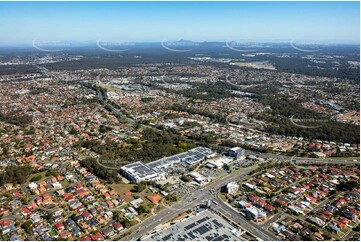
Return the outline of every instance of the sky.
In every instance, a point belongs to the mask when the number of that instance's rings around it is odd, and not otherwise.
[[[30,43],[35,40],[39,42],[82,41],[117,41],[121,42],[130,41],[138,42],[153,41],[172,41],[182,39],[197,41],[276,41],[287,41],[348,42],[359,43],[360,31],[360,2],[0,2],[0,43]]]

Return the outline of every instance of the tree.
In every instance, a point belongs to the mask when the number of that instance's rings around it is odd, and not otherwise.
[[[42,175],[40,173],[40,175],[32,177],[30,180],[30,182],[34,182],[38,181],[42,179]]]
[[[359,187],[359,185],[357,181],[356,181],[350,180],[352,181],[342,182],[341,183],[337,185],[337,189],[342,191],[351,190],[355,189],[355,188]]]
[[[175,202],[179,199],[175,196],[173,196],[169,194],[165,197],[166,201],[173,202]]]
[[[50,170],[47,170],[46,174],[44,175],[48,177],[49,176],[55,176],[59,175],[59,172],[53,169],[48,169]]]
[[[231,168],[229,164],[224,164],[223,167],[224,170],[229,171]]]
[[[27,197],[23,197],[19,200],[24,204],[28,204],[29,198]]]
[[[32,233],[33,229],[32,223],[29,219],[28,221],[24,222],[21,226],[26,232],[31,233]]]
[[[21,184],[25,183],[28,178],[33,171],[33,168],[27,165],[25,166],[18,166],[12,165],[14,166],[9,166],[5,168],[5,172],[2,179],[7,183],[14,183]]]
[[[88,170],[93,173],[100,178],[105,180],[109,180],[110,178],[115,182],[119,182],[120,180],[118,171],[114,169],[108,169],[100,165],[98,161],[96,159],[92,158],[87,158],[80,161],[80,164]]]
[[[323,236],[326,241],[330,241],[332,237],[329,233],[324,233]]]
[[[248,212],[246,215],[247,220],[253,220],[253,218]]]
[[[152,97],[144,97],[139,100],[142,102],[147,103],[153,101],[154,98]]]
[[[140,182],[136,187],[135,185],[135,190],[140,193],[140,192],[144,191],[147,187],[147,184],[144,182]]]
[[[149,212],[149,208],[145,206],[141,205],[140,207],[139,205],[138,212],[140,215],[144,213],[148,213]]]
[[[191,182],[192,180],[189,176],[185,175],[183,175],[179,178],[185,182]]]
[[[3,153],[6,157],[9,153],[9,151],[8,147],[3,147]]]
[[[104,133],[112,130],[112,127],[104,126],[105,125],[100,125],[99,128],[99,132]]]
[[[73,135],[77,135],[78,133],[78,131],[73,127],[71,127],[69,133],[69,134]]]
[[[360,231],[360,225],[358,225],[354,228],[352,229],[355,231]]]
[[[121,212],[119,211],[114,211],[113,214],[113,219],[119,221],[121,220],[123,216]]]
[[[1,121],[12,124],[22,127],[24,127],[32,123],[32,116],[26,114],[22,114],[21,111],[14,110],[10,112],[9,112],[5,114],[5,113],[0,112],[0,121]]]
[[[126,219],[125,218],[122,222],[121,220],[122,225],[126,228],[129,228],[134,225],[138,223],[135,221],[130,221]]]

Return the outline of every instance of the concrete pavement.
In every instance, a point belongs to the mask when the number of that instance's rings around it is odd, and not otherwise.
[[[147,219],[141,223],[127,230],[127,232],[132,232],[136,231],[132,235],[122,238],[122,240],[136,240],[142,237],[149,232],[155,229],[158,225],[162,224],[175,217],[179,214],[188,210],[199,204],[205,203],[205,202],[214,198],[209,190],[213,189],[218,189],[231,181],[237,180],[246,175],[252,170],[257,167],[248,168],[236,173],[232,173],[208,186],[206,189],[197,190],[192,194],[183,200],[164,210],[154,216]]]
[[[257,166],[252,166],[232,173],[223,177],[220,179],[202,189],[194,191],[193,194],[180,201],[172,206],[145,220],[141,223],[125,231],[133,233],[131,235],[123,237],[122,240],[135,240],[139,239],[148,233],[154,230],[157,226],[162,224],[177,216],[177,215],[190,209],[199,204],[204,203],[209,200],[214,200],[218,202],[217,209],[227,216],[231,216],[232,220],[240,224],[244,228],[262,240],[269,240],[274,241],[278,238],[266,230],[261,225],[257,225],[246,219],[236,211],[230,207],[217,197],[214,197],[210,192],[211,188],[217,190],[228,183],[232,181],[238,180],[244,176],[248,175],[249,172],[257,168]],[[325,161],[334,164],[342,164],[346,162],[342,160],[337,160],[300,158],[295,158],[297,163],[305,163],[324,164]],[[261,157],[265,157],[275,159],[281,159],[289,161],[293,157],[263,153],[253,152],[252,153]],[[347,162],[349,164],[354,164],[360,162],[356,160]]]

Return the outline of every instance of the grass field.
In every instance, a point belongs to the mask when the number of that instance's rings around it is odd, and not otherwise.
[[[42,177],[39,181],[35,181],[38,182],[44,180],[46,178],[45,173],[46,175],[46,171],[41,172],[35,173],[30,175],[26,182],[26,184],[29,184],[31,179],[34,177],[38,176],[39,175],[43,176]]]
[[[70,184],[67,180],[64,179],[60,182],[63,187],[64,188],[68,187]]]
[[[109,186],[116,191],[126,202],[129,202],[133,200],[134,199],[132,195],[125,196],[124,193],[129,191],[133,189],[135,186],[135,184],[113,184]]]
[[[132,190],[136,185],[134,184],[113,184],[109,186],[116,191],[126,202],[129,202],[135,199],[134,198],[132,195],[129,195],[125,196],[124,193]],[[151,203],[146,197],[151,195],[155,195],[155,193],[152,193],[148,188],[146,189],[140,193],[133,192],[135,193],[132,194],[135,194],[139,196],[143,201],[142,205],[144,205],[146,206]]]
[[[108,91],[111,92],[116,92],[117,90],[117,88],[111,87],[105,84],[97,84],[97,86],[104,88]]]
[[[222,198],[220,199],[226,202],[228,202],[228,199],[226,197],[224,193],[220,193],[220,196],[218,197]]]

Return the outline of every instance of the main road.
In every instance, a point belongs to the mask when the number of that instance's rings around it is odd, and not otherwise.
[[[208,185],[202,189],[195,191],[187,197],[181,200],[172,206],[165,209],[153,216],[145,220],[141,223],[136,225],[125,231],[126,232],[131,232],[132,234],[121,239],[123,240],[136,240],[142,237],[156,228],[157,226],[162,224],[175,217],[179,214],[188,210],[199,204],[204,203],[214,198],[210,190],[217,190],[226,184],[232,181],[236,181],[245,176],[251,171],[257,167],[249,167],[241,171],[235,172],[220,178],[214,182]],[[241,216],[238,213],[237,216]]]
[[[359,164],[360,162],[360,157],[339,157],[331,158],[333,157],[317,158],[297,157],[291,156],[287,156],[278,154],[268,153],[263,153],[249,150],[245,150],[245,155],[252,155],[257,156],[261,158],[268,159],[272,159],[276,160],[285,161],[295,160],[295,163],[301,164],[302,163],[306,163],[325,164]]]
[[[209,190],[214,190],[218,191],[221,187],[232,181],[236,181],[245,176],[251,171],[257,168],[257,166],[252,166],[232,173],[220,178],[201,189],[196,190],[190,195],[171,206],[166,208],[155,215],[148,218],[142,222],[126,230],[122,233],[129,233],[131,234],[120,239],[123,240],[137,240],[148,234],[162,224],[177,216],[177,215],[190,209],[199,204],[204,203],[210,200],[214,200],[218,202],[216,206],[217,210],[237,223],[242,227],[260,239],[270,241],[274,241],[278,238],[266,231],[260,226],[255,224],[252,222],[247,220],[234,209],[224,202],[218,197],[213,195]],[[256,153],[247,151],[260,157],[275,158],[280,158],[283,160],[290,160],[292,157],[268,154]],[[315,164],[324,164],[326,159],[319,159],[295,158],[298,159],[296,163],[311,162]],[[336,164],[343,163],[339,160],[328,160],[327,158],[326,162]],[[359,159],[348,163],[359,164]]]
[[[279,239],[278,238],[260,226],[248,220],[241,215],[240,214],[236,209],[232,207],[217,196],[216,195],[213,199],[218,203],[210,205],[213,207],[218,211],[231,219],[235,222],[239,224],[239,226],[246,230],[257,237],[263,240],[271,241],[275,241]]]

